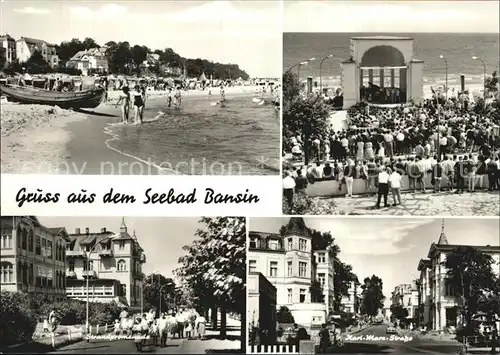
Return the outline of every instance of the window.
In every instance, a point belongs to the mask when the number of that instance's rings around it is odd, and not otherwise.
[[[6,235],[2,235],[2,243],[1,248],[4,249],[11,249],[12,247],[12,235],[8,234],[4,234]]]
[[[69,259],[71,260],[68,260],[68,263],[69,271],[74,272],[75,263],[73,259]]]
[[[299,250],[302,251],[306,251],[307,249],[307,242],[306,240],[301,238],[300,240],[299,238]]]
[[[288,238],[287,241],[287,248],[288,250],[292,250],[293,248],[293,238]]]
[[[305,262],[299,262],[299,277],[307,277],[307,263]]]
[[[42,255],[41,241],[41,237],[40,236],[36,236],[36,242],[35,251],[36,255]]]
[[[13,267],[12,263],[8,262],[2,262],[1,265],[1,282],[4,283],[10,283],[14,282],[13,277]]]
[[[325,283],[325,273],[318,273],[318,282],[320,283],[321,287],[323,287],[324,289]]]
[[[122,284],[120,284],[120,296],[125,297],[126,297],[127,293],[126,285]]]
[[[299,302],[301,303],[305,303],[306,295],[306,290],[304,289],[300,289],[299,298]]]
[[[83,266],[83,270],[86,271],[90,271],[94,270],[93,267],[93,260],[84,260]]]
[[[445,279],[445,296],[450,297],[454,297],[455,295],[455,290],[453,284],[447,279]]]
[[[292,275],[293,277],[293,261],[288,261],[287,264],[287,276],[291,277]]]
[[[256,249],[257,245],[256,247],[257,242],[256,244],[256,238],[252,237],[251,239],[250,237],[250,241],[249,248],[252,249]]]
[[[124,241],[120,241],[119,244],[119,249],[124,249],[125,247],[125,242]]]
[[[120,271],[126,271],[126,262],[123,260],[119,260],[117,263],[117,270]]]
[[[391,77],[392,79],[392,74],[394,71],[394,69],[386,68],[384,68],[383,71],[384,78],[383,83],[383,87],[386,88],[391,88],[392,86],[392,82]]]
[[[268,245],[269,249],[274,250],[278,250],[279,242],[276,240],[269,240]]]
[[[21,247],[23,250],[27,250],[27,233],[26,229],[23,229],[22,232]]]
[[[293,303],[293,290],[290,288],[288,288],[287,291],[288,303],[291,304]]]
[[[318,255],[317,262],[320,263],[325,263],[326,260],[325,255],[324,253],[318,253],[317,257]]]
[[[270,277],[277,277],[278,266],[278,262],[272,261],[270,263]]]
[[[47,241],[47,257],[49,258],[53,258],[53,245],[52,241]]]
[[[249,272],[256,272],[256,260],[249,260]]]

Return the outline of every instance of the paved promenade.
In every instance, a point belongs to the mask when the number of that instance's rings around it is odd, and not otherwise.
[[[351,198],[339,197],[331,198],[314,197],[322,203],[335,203],[340,214],[351,215],[383,215],[406,216],[431,216],[435,215],[446,216],[498,216],[500,212],[500,194],[498,191],[490,192],[480,191],[472,193],[465,192],[461,194],[446,192],[435,193],[429,191],[424,194],[419,192],[415,193],[406,193],[402,194],[402,206],[392,206],[393,201],[391,193],[388,199],[389,207],[384,209],[382,201],[380,210],[375,208],[377,195],[369,195],[355,196]]]

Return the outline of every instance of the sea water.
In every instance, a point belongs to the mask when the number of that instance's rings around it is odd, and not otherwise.
[[[279,147],[280,135],[279,114],[272,104],[259,105],[252,101],[253,96],[241,96],[229,97],[221,104],[215,104],[219,96],[207,96],[200,98],[185,98],[180,108],[168,108],[164,98],[152,98],[147,101],[144,116],[144,124],[138,125],[108,124],[105,129],[109,137],[106,143],[109,148],[140,160],[150,163],[157,168],[165,170],[173,170],[178,173],[192,175],[279,175]]]
[[[466,86],[482,86],[484,69],[480,61],[473,60],[471,56],[477,56],[485,62],[488,75],[499,68],[499,39],[498,34],[487,34],[430,33],[283,33],[283,67],[285,71],[295,64],[312,57],[317,59],[300,68],[300,75],[303,80],[308,76],[313,76],[319,83],[319,66],[322,58],[329,54],[333,54],[333,57],[325,60],[322,66],[322,83],[331,87],[340,87],[340,79],[341,71],[340,62],[350,57],[350,37],[384,35],[410,37],[414,38],[414,58],[424,61],[423,77],[424,85],[444,85],[446,81],[446,68],[444,60],[440,58],[440,54],[444,56],[448,63],[448,87],[460,87],[460,74],[465,76]]]

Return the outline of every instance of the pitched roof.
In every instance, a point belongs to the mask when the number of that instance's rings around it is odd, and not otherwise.
[[[43,40],[32,38],[26,37],[22,37],[17,41],[24,41],[29,44],[37,45],[41,45],[44,44],[48,46],[56,46]]]
[[[310,232],[305,223],[303,218],[301,217],[291,217],[288,223],[285,228],[285,234],[289,235],[293,234],[305,236],[309,236]]]
[[[4,41],[3,40],[15,41],[15,39],[8,34],[4,34],[6,35],[1,35],[0,38],[0,40]]]
[[[442,227],[440,236],[437,244],[440,245],[447,245],[449,244],[446,236],[444,232],[444,219],[442,219]]]

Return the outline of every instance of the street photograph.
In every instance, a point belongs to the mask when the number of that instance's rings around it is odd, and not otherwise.
[[[244,217],[153,218],[147,217],[65,217],[1,216],[1,296],[0,303],[1,353],[101,354],[150,353],[168,354],[245,353],[246,277],[246,222]]]
[[[497,216],[500,212],[500,147],[498,3],[493,1],[364,1],[338,2],[291,1],[284,4],[283,63],[283,120],[282,131],[283,211],[285,215],[300,215]],[[330,17],[345,13],[342,20],[330,21]]]
[[[317,353],[350,354],[475,354],[498,353],[498,330],[500,326],[500,228],[498,219],[400,218],[267,217],[263,218],[250,218],[248,222],[248,296],[247,301],[248,353],[312,354]]]

